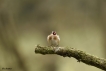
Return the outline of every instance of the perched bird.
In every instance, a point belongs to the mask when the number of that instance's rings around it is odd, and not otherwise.
[[[54,31],[53,30],[51,34],[47,36],[47,40],[50,46],[57,47],[59,46],[60,39],[59,35],[56,35],[58,34]]]

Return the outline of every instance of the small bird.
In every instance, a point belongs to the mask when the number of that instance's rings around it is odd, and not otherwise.
[[[47,40],[50,46],[57,47],[59,46],[60,39],[59,35],[56,35],[58,34],[54,31],[53,30],[51,34],[47,36]]]

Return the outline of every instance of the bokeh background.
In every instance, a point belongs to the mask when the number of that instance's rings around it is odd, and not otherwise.
[[[56,31],[58,35],[59,35],[61,40],[60,42],[60,46],[68,46],[79,49],[91,54],[102,58],[106,58],[106,1],[104,0],[0,0],[0,71],[5,71],[1,68],[12,68],[12,69],[8,71],[103,71],[95,67],[87,65],[83,63],[78,63],[76,59],[72,58],[64,57],[66,58],[56,55],[46,55],[36,54],[34,53],[35,45],[39,44],[43,46],[47,46],[48,45],[46,40],[47,36],[52,32],[50,31]]]

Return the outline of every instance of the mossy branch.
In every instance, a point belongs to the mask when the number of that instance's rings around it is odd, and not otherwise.
[[[79,63],[80,61],[84,63],[89,65],[94,66],[103,70],[106,70],[106,59],[103,59],[92,55],[84,52],[85,51],[78,50],[74,48],[68,47],[58,47],[54,49],[53,47],[45,46],[43,46],[37,45],[35,49],[35,53],[44,54],[42,55],[49,54],[55,54],[65,57],[73,57],[78,60]]]

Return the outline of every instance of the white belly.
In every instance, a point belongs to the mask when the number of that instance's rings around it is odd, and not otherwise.
[[[57,40],[53,40],[53,38],[50,43],[52,45],[50,46],[55,46],[55,47],[59,45],[59,44]]]

